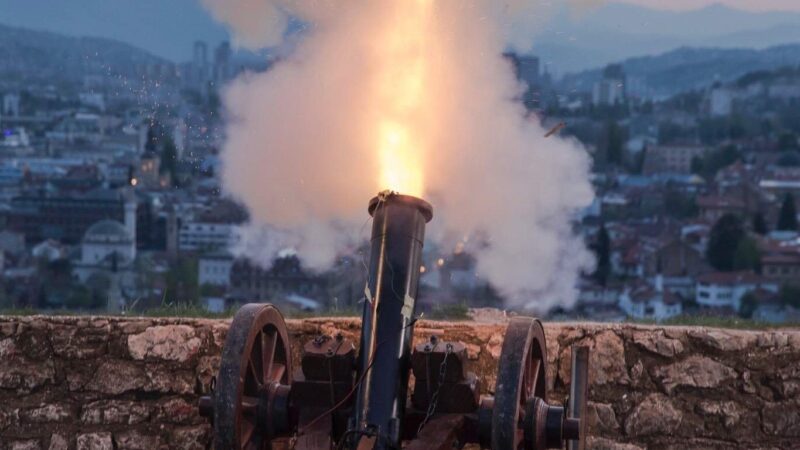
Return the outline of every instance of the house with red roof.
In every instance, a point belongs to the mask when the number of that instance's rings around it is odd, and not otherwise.
[[[739,271],[737,272],[712,272],[698,276],[696,280],[695,299],[698,304],[703,307],[724,309],[729,308],[738,312],[741,307],[741,300],[748,293],[761,289],[772,292],[778,292],[781,284],[751,271]]]

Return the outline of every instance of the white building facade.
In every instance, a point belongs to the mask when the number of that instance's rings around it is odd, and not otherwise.
[[[778,292],[779,288],[778,283],[766,279],[752,272],[717,272],[700,276],[697,280],[695,299],[699,305],[714,308],[731,308],[736,311],[740,310],[742,298],[748,293],[760,288],[772,292]]]
[[[201,285],[210,285],[224,287],[229,286],[231,269],[233,264],[233,257],[226,253],[216,253],[214,254],[205,255],[199,259],[198,266],[198,283]]]
[[[234,244],[238,241],[238,235],[235,230],[235,226],[230,224],[219,223],[187,222],[181,225],[178,234],[178,246],[180,251],[188,251],[215,250],[224,249]]]

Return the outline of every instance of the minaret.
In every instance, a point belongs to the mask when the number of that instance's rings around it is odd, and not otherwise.
[[[137,205],[136,199],[132,189],[128,188],[124,192],[124,225],[132,237],[133,252],[134,258],[137,242],[137,227],[136,223]]]
[[[118,270],[118,257],[117,253],[112,253],[112,265],[110,273],[110,285],[107,296],[107,312],[111,314],[118,314],[122,309],[122,305],[123,299],[120,284],[120,274]]]
[[[178,249],[178,222],[175,207],[172,202],[168,202],[165,208],[167,216],[166,219],[166,251],[169,259],[173,260],[177,257]]]

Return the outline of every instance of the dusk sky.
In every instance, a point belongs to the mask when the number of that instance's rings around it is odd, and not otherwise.
[[[34,1],[0,0],[0,24],[52,31],[72,35],[86,35],[106,37],[121,40],[145,49],[157,55],[177,61],[190,59],[192,43],[197,39],[205,40],[212,45],[229,38],[228,33],[223,25],[214,21],[201,5],[200,0],[138,0],[134,2],[119,0],[38,0]],[[687,10],[703,8],[716,3],[734,8],[756,12],[785,11],[800,12],[800,0],[570,0],[580,13],[572,18],[582,21],[589,18],[597,28],[619,29],[615,14],[601,14],[618,2],[662,10]],[[739,15],[735,24],[728,24],[728,33],[775,26],[782,22],[773,16],[765,25],[764,18],[753,15],[752,21]],[[566,0],[537,0],[542,4],[544,12],[558,10],[568,4]],[[636,14],[630,12],[623,17],[628,25],[636,25]],[[678,26],[672,29],[668,23],[659,32],[672,30],[677,35],[687,34]],[[797,24],[798,16],[787,16],[785,25]],[[685,41],[675,45],[697,45],[697,42]],[[717,25],[721,25],[724,20],[721,15]],[[670,20],[668,13],[663,20]],[[583,58],[576,52],[576,58]]]
[[[685,10],[701,8],[707,6],[715,4],[721,4],[732,7],[754,11],[787,10],[800,11],[800,1],[796,0],[619,0],[623,2],[659,9]],[[604,3],[600,0],[587,0],[593,3]]]

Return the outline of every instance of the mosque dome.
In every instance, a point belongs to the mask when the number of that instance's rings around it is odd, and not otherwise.
[[[134,242],[130,232],[126,229],[124,225],[117,221],[111,220],[102,220],[93,224],[86,232],[83,239],[83,243],[121,244],[128,244]]]

